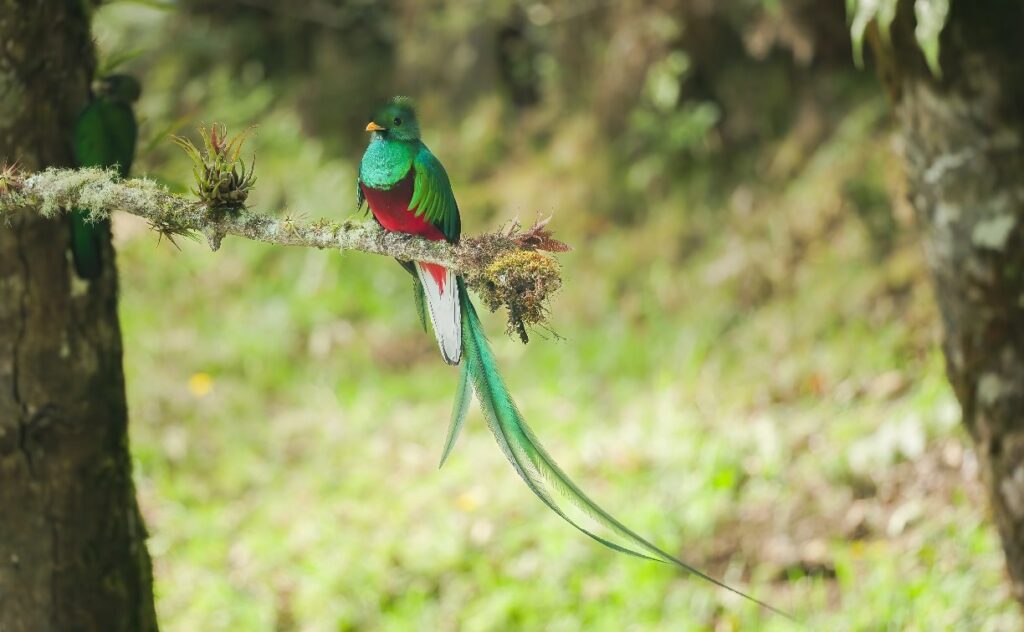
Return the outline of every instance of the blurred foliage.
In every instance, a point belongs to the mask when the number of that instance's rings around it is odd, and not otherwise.
[[[633,527],[695,564],[804,619],[811,629],[1013,629],[1023,624],[1004,584],[999,540],[985,518],[983,495],[936,344],[936,319],[881,95],[873,77],[854,71],[844,5],[803,0],[704,0],[517,2],[186,0],[168,10],[115,2],[98,11],[95,32],[106,56],[142,48],[122,65],[143,79],[143,138],[149,139],[138,168],[185,190],[190,166],[165,138],[208,120],[259,128],[250,145],[259,156],[260,180],[247,201],[258,208],[342,218],[354,211],[354,182],[367,114],[378,99],[401,92],[419,97],[426,141],[452,175],[467,235],[553,211],[553,234],[575,248],[560,256],[565,282],[550,316],[562,340],[538,336],[526,347],[502,338],[499,317],[485,320],[510,387],[541,439],[580,485]],[[165,630],[569,630],[790,629],[786,622],[662,566],[609,553],[558,521],[518,481],[475,412],[445,469],[435,470],[457,376],[439,360],[433,341],[420,330],[405,272],[378,257],[273,248],[230,240],[214,255],[198,244],[159,248],[145,226],[123,218],[115,224],[122,270],[122,311],[137,480],[154,556],[160,617]]]

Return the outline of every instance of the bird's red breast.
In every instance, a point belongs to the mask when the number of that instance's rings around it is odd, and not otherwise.
[[[408,174],[391,188],[386,190],[372,188],[361,182],[360,186],[369,208],[379,223],[388,231],[418,235],[434,241],[444,240],[445,236],[439,229],[422,216],[418,216],[408,209],[414,191],[415,173],[411,168]],[[446,279],[446,271],[444,267],[436,264],[423,264],[429,271],[443,293]]]

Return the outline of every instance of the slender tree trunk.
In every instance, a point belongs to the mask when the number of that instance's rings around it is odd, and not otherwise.
[[[933,76],[914,40],[914,2],[901,0],[890,47],[881,40],[874,41],[883,77],[895,97],[898,118],[903,134],[911,198],[924,233],[925,246],[944,325],[944,345],[948,376],[962,407],[964,423],[973,439],[1003,544],[1015,597],[1024,604],[1024,3],[1006,0],[952,0],[950,17],[941,37],[941,79]]]
[[[0,632],[55,630],[147,631],[156,629],[146,535],[135,500],[127,442],[127,420],[112,248],[107,243],[102,277],[88,285],[76,279],[67,259],[69,228],[64,221],[42,220],[35,212],[19,215],[0,234]],[[94,59],[84,2],[0,0],[0,161],[17,161],[25,169],[71,163],[70,137],[76,116],[86,102]]]

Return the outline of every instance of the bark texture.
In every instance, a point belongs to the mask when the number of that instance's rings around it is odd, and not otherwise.
[[[942,78],[932,76],[914,40],[913,2],[901,0],[890,46],[877,38],[874,46],[885,81],[895,99],[903,135],[911,198],[924,233],[925,246],[944,325],[944,346],[948,376],[962,406],[964,422],[974,442],[1002,541],[1015,597],[1024,604],[1024,144],[1024,3],[996,0],[952,0],[950,17],[940,40]]]
[[[27,211],[9,217],[10,229],[0,230],[0,632],[63,630],[156,630],[146,536],[134,494],[128,445],[121,340],[116,308],[116,273],[108,240],[101,279],[88,284],[76,280],[67,259],[69,228],[64,218],[48,219]],[[0,160],[17,160],[24,169],[71,164],[70,138],[75,119],[87,99],[94,58],[84,3],[59,0],[24,1],[0,0]]]

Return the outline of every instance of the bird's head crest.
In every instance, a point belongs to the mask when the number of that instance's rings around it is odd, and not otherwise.
[[[415,112],[416,106],[415,100],[411,97],[407,96],[395,96],[390,99],[390,104],[396,106],[408,109],[409,110]]]
[[[409,141],[419,139],[420,131],[415,109],[415,103],[411,98],[404,96],[397,96],[392,98],[385,104],[376,110],[370,118],[366,130],[380,134],[392,139]]]
[[[131,75],[123,74],[110,74],[95,80],[93,88],[94,93],[98,96],[129,104],[137,101],[141,93],[141,86],[138,80]]]

